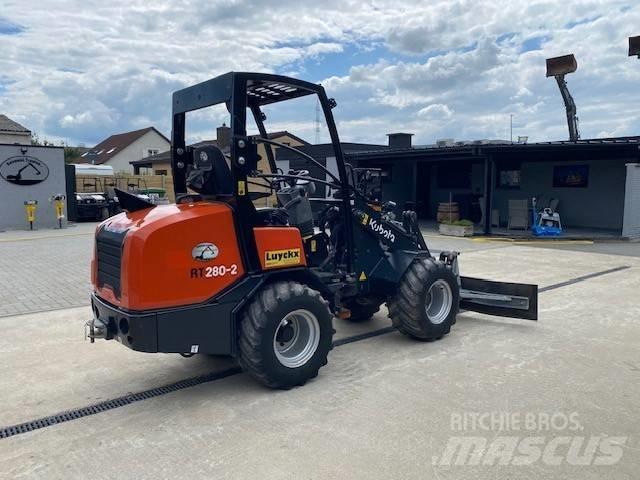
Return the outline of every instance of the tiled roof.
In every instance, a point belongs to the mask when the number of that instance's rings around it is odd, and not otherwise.
[[[0,114],[0,131],[3,132],[30,134],[32,132],[21,125],[7,117],[6,115]]]
[[[97,155],[87,155],[81,159],[85,162],[88,162],[90,156],[94,164],[103,164],[150,131],[154,131],[166,140],[169,141],[165,136],[154,127],[147,127],[147,128],[119,134],[113,135],[101,142],[90,150]]]

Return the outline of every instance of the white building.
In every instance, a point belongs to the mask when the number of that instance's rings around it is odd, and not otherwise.
[[[148,127],[144,129],[113,135],[101,142],[89,151],[82,154],[81,159],[83,163],[112,166],[114,173],[122,172],[133,173],[133,168],[130,162],[168,150],[170,147],[170,141],[154,127]]]
[[[0,144],[13,144],[30,145],[31,141],[31,131],[4,115],[0,113]]]

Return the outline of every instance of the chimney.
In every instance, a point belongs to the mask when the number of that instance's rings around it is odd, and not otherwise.
[[[218,146],[221,149],[229,148],[231,143],[231,128],[227,127],[225,123],[223,125],[217,128],[216,138]]]
[[[395,148],[412,148],[412,138],[413,134],[407,133],[387,133],[388,139],[388,146]]]

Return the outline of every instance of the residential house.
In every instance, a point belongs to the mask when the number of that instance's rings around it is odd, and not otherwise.
[[[91,150],[82,154],[81,159],[82,163],[88,163],[102,165],[108,165],[113,167],[114,173],[122,172],[133,173],[133,168],[130,163],[141,158],[156,155],[170,148],[170,140],[166,137],[154,127],[148,127],[144,129],[113,135],[98,144]]]
[[[0,113],[0,144],[18,144],[31,145],[31,131],[4,115]]]

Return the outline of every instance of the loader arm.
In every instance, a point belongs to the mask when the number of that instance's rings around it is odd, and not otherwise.
[[[568,88],[564,75],[556,75],[555,77],[562,96],[565,107],[570,140],[575,141],[580,138],[578,127],[578,121],[576,105],[574,100]]]

